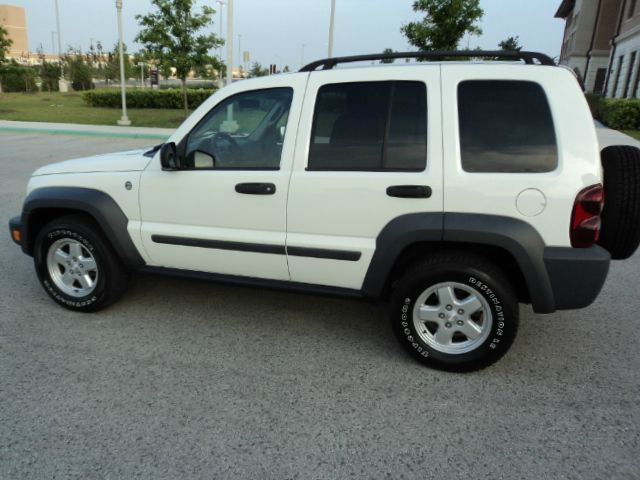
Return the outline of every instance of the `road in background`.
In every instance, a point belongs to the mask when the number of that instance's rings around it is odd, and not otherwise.
[[[6,226],[0,242],[0,478],[113,478],[336,479],[347,478],[640,479],[640,339],[638,332],[640,256],[615,264],[600,299],[588,309],[539,317],[523,306],[520,332],[511,351],[497,365],[470,375],[450,374],[423,368],[403,352],[393,337],[382,305],[152,276],[136,275],[125,298],[104,312],[88,315],[72,313],[54,304],[37,283],[31,260],[11,242]],[[27,180],[35,167],[73,157],[153,144],[152,140],[0,132],[0,216],[6,225],[10,217],[19,214]]]

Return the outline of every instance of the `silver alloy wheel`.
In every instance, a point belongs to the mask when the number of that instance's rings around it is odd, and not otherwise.
[[[47,267],[50,278],[58,289],[69,296],[80,298],[89,295],[96,287],[99,273],[95,259],[89,250],[81,243],[76,240],[65,238],[56,241],[49,247],[47,255]]]
[[[446,354],[463,354],[473,350],[485,342],[490,333],[493,320],[491,310],[488,303],[480,292],[469,286],[455,282],[444,282],[430,287],[418,297],[413,310],[413,323],[418,336],[433,349]]]

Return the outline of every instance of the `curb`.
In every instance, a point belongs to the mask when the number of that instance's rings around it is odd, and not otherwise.
[[[67,135],[97,137],[125,138],[136,139],[146,139],[165,140],[170,137],[170,133],[163,134],[161,133],[131,132],[103,131],[86,129],[60,128],[30,127],[14,126],[9,126],[0,124],[0,132],[25,133],[39,133],[55,135]]]

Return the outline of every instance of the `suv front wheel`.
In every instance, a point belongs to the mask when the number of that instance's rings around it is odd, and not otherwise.
[[[90,218],[80,215],[71,215],[56,219],[42,228],[36,239],[34,251],[35,268],[39,279],[45,290],[54,301],[68,309],[83,312],[92,312],[105,308],[121,297],[128,284],[128,275],[110,245],[104,238],[96,224]]]
[[[511,345],[517,332],[519,310],[516,296],[507,278],[497,266],[483,257],[462,252],[442,252],[429,257],[408,271],[397,283],[391,301],[391,320],[394,331],[402,345],[416,358],[429,366],[443,370],[464,372],[477,370],[492,364],[504,355]]]

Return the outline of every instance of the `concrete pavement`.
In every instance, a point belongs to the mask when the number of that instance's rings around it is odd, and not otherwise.
[[[143,139],[0,132],[0,215],[6,228],[0,235],[0,478],[5,479],[345,479],[517,479],[634,480],[640,478],[638,451],[640,443],[640,339],[638,331],[640,256],[614,264],[600,299],[588,309],[537,317],[527,306],[521,309],[521,328],[511,351],[495,366],[474,374],[458,375],[429,370],[410,359],[393,338],[384,305],[228,286],[145,275],[135,276],[124,299],[106,311],[91,315],[74,314],[55,305],[40,287],[31,262],[9,238],[6,220],[19,212],[27,179],[34,169],[49,162],[154,143]]]

